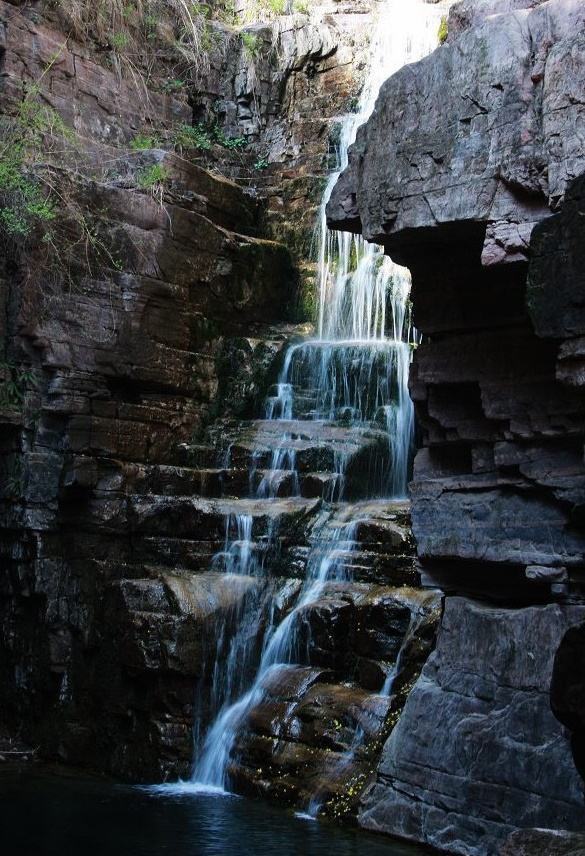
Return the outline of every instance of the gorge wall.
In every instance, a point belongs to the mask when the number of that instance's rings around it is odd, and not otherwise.
[[[448,41],[427,59],[403,69],[384,84],[373,118],[362,128],[327,211],[332,226],[361,232],[412,270],[415,322],[424,339],[415,354],[411,383],[422,439],[411,488],[413,527],[426,580],[447,592],[437,646],[407,702],[404,715],[384,748],[376,785],[363,800],[359,822],[369,829],[392,831],[460,854],[496,853],[500,842],[515,825],[583,829],[583,788],[571,756],[571,744],[550,710],[550,685],[555,655],[567,629],[584,621],[583,576],[584,437],[583,348],[585,294],[582,269],[584,172],[583,39],[585,9],[579,1],[457,3],[450,12]],[[581,770],[582,723],[576,702],[582,677],[575,657],[573,673],[558,653],[555,709],[575,734],[572,745]],[[568,634],[567,652],[581,649]]]

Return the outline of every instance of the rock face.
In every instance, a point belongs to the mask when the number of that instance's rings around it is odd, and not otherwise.
[[[421,592],[415,589],[340,583],[329,585],[314,604],[307,604],[297,619],[303,626],[298,647],[307,649],[307,666],[285,666],[269,674],[263,684],[263,699],[251,709],[237,741],[230,776],[237,790],[256,796],[264,795],[288,805],[306,807],[316,800],[331,817],[342,818],[355,812],[357,796],[374,769],[384,738],[400,716],[409,689],[434,644],[440,601],[438,592]],[[391,673],[392,693],[381,692]]]
[[[422,436],[411,485],[413,528],[426,580],[448,592],[438,645],[383,752],[377,783],[364,799],[359,822],[369,828],[394,833],[462,854],[494,854],[515,826],[580,829],[585,825],[582,787],[571,757],[569,740],[550,713],[548,693],[555,653],[568,630],[558,656],[552,703],[560,719],[573,730],[573,755],[581,769],[580,673],[570,626],[582,621],[585,538],[583,532],[585,402],[583,398],[583,193],[583,99],[572,94],[582,75],[583,4],[559,0],[455,4],[450,13],[448,42],[425,60],[405,68],[385,83],[372,118],[361,131],[327,210],[332,226],[361,231],[412,270],[415,324],[424,337],[414,357],[410,383]]]
[[[585,170],[585,159],[580,141],[585,127],[585,113],[575,93],[582,88],[582,33],[585,20],[583,5],[575,0],[550,0],[538,3],[480,3],[468,17],[468,26],[429,58],[401,70],[383,85],[374,117],[360,132],[347,170],[337,186],[329,207],[329,222],[344,228],[359,228],[366,238],[383,243],[399,262],[412,239],[420,246],[427,229],[429,241],[448,240],[451,224],[457,222],[481,243],[484,266],[525,259],[532,226],[562,199],[567,183]],[[450,17],[456,34],[471,4],[456,4]]]
[[[383,751],[376,785],[364,799],[359,822],[368,829],[393,832],[453,852],[469,854],[498,853],[498,845],[514,828],[538,825],[544,820],[559,828],[579,830],[583,824],[582,782],[570,759],[570,748],[550,709],[549,690],[554,655],[566,628],[584,617],[585,608],[552,605],[514,610],[490,607],[462,598],[447,598],[437,646],[407,702],[404,713]]]
[[[228,413],[243,413],[263,397],[268,370],[293,328],[269,329],[271,320],[286,321],[288,305],[294,305],[297,277],[287,249],[262,235],[262,206],[238,186],[173,153],[157,150],[132,153],[127,146],[145,120],[146,102],[137,103],[136,90],[86,48],[70,40],[28,8],[0,2],[3,42],[2,108],[9,114],[17,108],[23,87],[42,76],[39,111],[51,104],[75,127],[74,161],[65,160],[58,168],[59,191],[74,201],[77,215],[87,227],[72,253],[70,267],[57,272],[45,265],[41,242],[3,257],[2,280],[0,423],[2,562],[0,595],[2,716],[12,731],[25,731],[44,752],[126,776],[161,777],[163,771],[185,769],[190,761],[192,706],[198,647],[210,607],[201,601],[217,599],[216,612],[232,612],[233,603],[201,585],[198,607],[189,618],[158,565],[158,553],[211,556],[224,535],[224,519],[218,510],[171,503],[169,496],[192,497],[201,485],[203,463],[185,459],[185,450],[219,411],[218,393],[227,387],[226,368],[237,352],[237,371],[231,372]],[[153,91],[147,114],[161,125],[191,120],[186,101]],[[183,529],[165,542],[164,522],[152,523],[155,512],[171,526],[183,516]],[[178,545],[191,525],[203,529],[199,544]],[[127,754],[119,754],[121,732],[129,738]],[[101,713],[104,730],[97,738],[93,728]],[[106,249],[99,260],[93,258],[96,245]]]
[[[512,833],[500,851],[500,856],[540,856],[545,853],[549,856],[582,856],[585,852],[585,836],[552,830],[538,829],[534,830],[523,830]]]
[[[563,638],[556,655],[551,688],[551,702],[553,711],[559,720],[571,732],[571,746],[575,764],[581,775],[585,780],[585,720],[584,716],[585,682],[585,625],[581,624],[569,629]]]

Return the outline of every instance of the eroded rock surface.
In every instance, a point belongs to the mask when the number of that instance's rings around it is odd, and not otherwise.
[[[567,627],[583,618],[585,608],[553,605],[520,609],[499,609],[456,597],[447,599],[437,646],[407,702],[405,712],[384,749],[375,787],[364,799],[360,821],[368,829],[394,832],[448,851],[467,854],[498,853],[498,846],[515,827],[547,825],[579,831],[583,822],[582,782],[571,762],[569,746],[550,708],[549,689],[555,652]]]
[[[462,14],[468,25],[430,57],[403,69],[383,85],[374,116],[359,133],[348,168],[337,185],[328,209],[329,221],[340,228],[359,229],[369,239],[384,243],[397,261],[406,256],[409,241],[436,243],[442,232],[448,241],[450,224],[456,222],[483,241],[482,259],[485,265],[525,259],[532,226],[562,200],[567,184],[585,169],[582,141],[585,128],[585,114],[577,92],[582,88],[584,8],[578,0],[551,0],[539,3],[487,3],[465,16],[470,7],[456,4],[451,14],[455,33]]]
[[[500,856],[540,856],[545,853],[549,856],[583,856],[585,852],[585,836],[562,831],[541,829],[523,830],[512,833],[505,843],[500,851]]]

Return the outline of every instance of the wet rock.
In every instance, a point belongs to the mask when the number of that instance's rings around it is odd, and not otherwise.
[[[581,297],[581,257],[585,234],[581,215],[585,162],[573,143],[582,135],[583,111],[570,92],[580,73],[571,67],[581,51],[583,5],[563,0],[542,2],[489,0],[453,4],[448,43],[420,62],[404,68],[384,84],[373,116],[360,131],[347,168],[334,190],[328,212],[331,224],[359,232],[384,244],[389,254],[412,269],[415,324],[428,338],[416,350],[410,383],[424,448],[417,453],[412,486],[413,528],[427,578],[458,591],[501,597],[524,590],[524,597],[551,597],[550,585],[526,578],[525,568],[534,565],[568,569],[568,589],[554,589],[554,598],[577,593],[585,548],[581,525],[584,494]]]
[[[532,830],[520,830],[512,833],[499,851],[499,856],[540,856],[545,853],[549,856],[582,856],[585,852],[585,836],[557,830],[539,829]]]
[[[333,815],[347,814],[371,773],[383,743],[382,736],[389,732],[397,720],[409,688],[433,647],[441,602],[437,592],[385,588],[356,584],[328,583],[316,602],[299,608],[294,659],[306,666],[277,666],[267,673],[261,684],[261,698],[253,705],[239,729],[229,774],[236,789],[306,808],[311,800]],[[377,617],[378,625],[369,626],[371,617]]]

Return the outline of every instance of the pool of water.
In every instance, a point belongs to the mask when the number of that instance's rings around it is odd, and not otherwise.
[[[4,856],[124,856],[229,856],[267,856],[271,854],[305,854],[313,856],[420,856],[425,850],[364,833],[345,830],[323,823],[301,818],[263,803],[230,796],[191,793],[180,789],[160,791],[136,788],[59,772],[0,767],[0,853]]]

